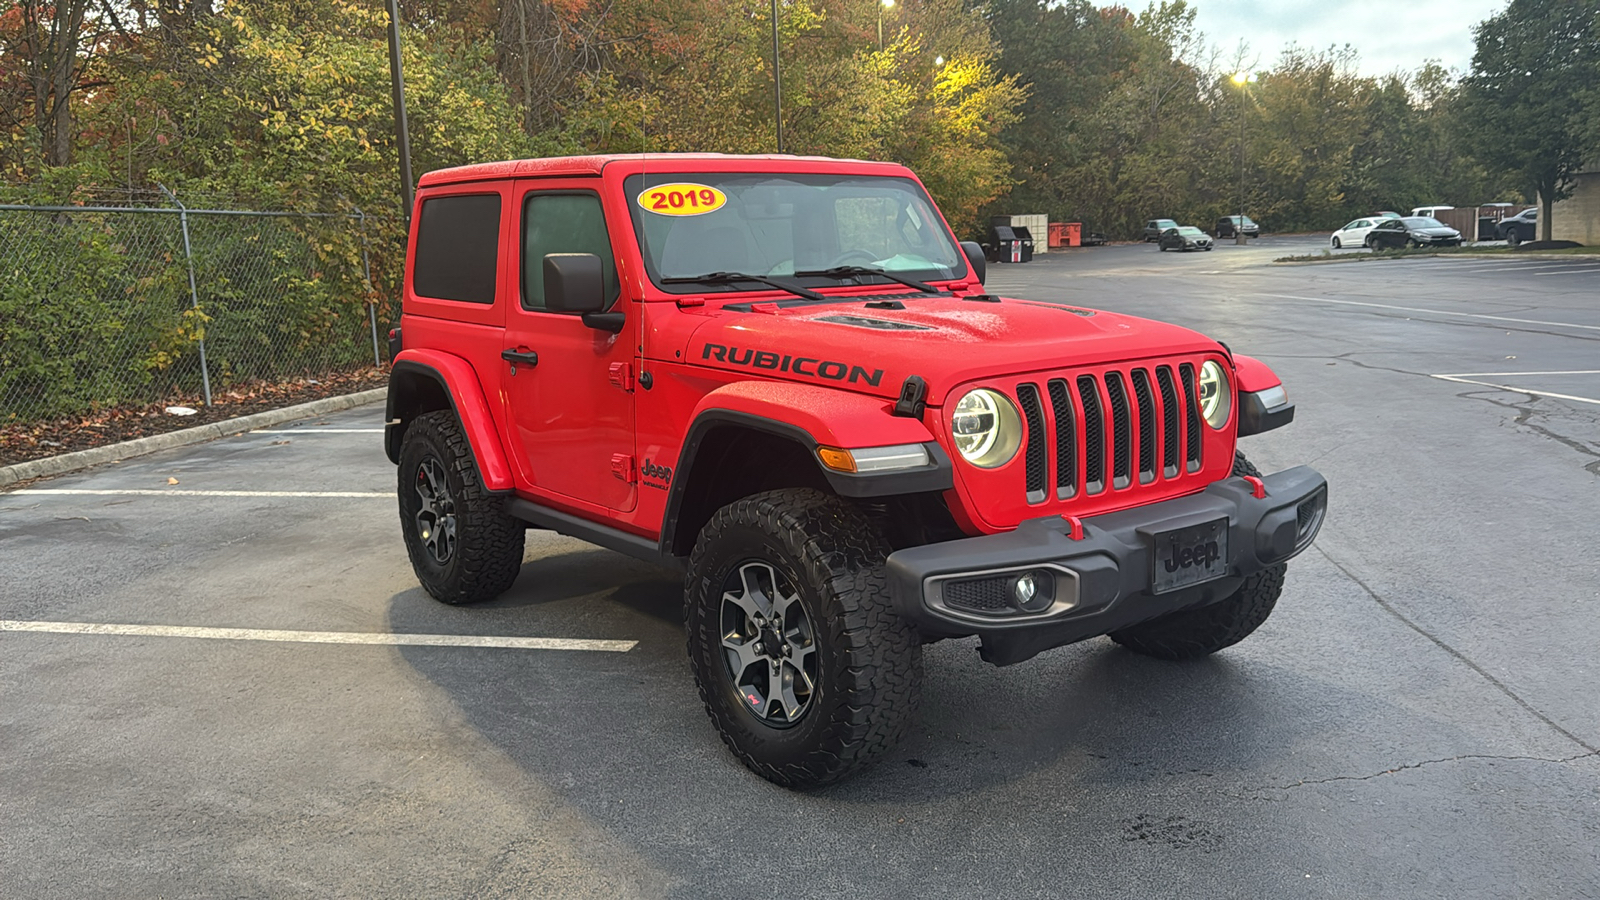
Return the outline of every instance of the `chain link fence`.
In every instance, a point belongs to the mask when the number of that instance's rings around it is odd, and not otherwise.
[[[33,421],[126,404],[145,404],[179,396],[199,397],[209,405],[214,391],[253,381],[281,381],[383,364],[378,323],[389,321],[386,285],[403,262],[403,230],[398,219],[369,217],[356,210],[345,213],[280,212],[188,207],[165,191],[162,203],[146,196],[61,205],[0,203],[0,424]]]

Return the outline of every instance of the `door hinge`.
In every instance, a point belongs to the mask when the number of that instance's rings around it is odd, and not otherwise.
[[[625,454],[614,454],[611,459],[611,467],[614,476],[628,484],[636,483],[637,478],[637,470],[633,456]]]
[[[612,384],[626,391],[633,392],[635,381],[631,364],[626,362],[611,363],[609,369],[609,378]]]

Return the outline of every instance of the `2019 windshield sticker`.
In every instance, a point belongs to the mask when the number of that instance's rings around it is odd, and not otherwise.
[[[708,343],[703,348],[702,359],[718,361],[745,367],[794,373],[799,375],[878,386],[884,374],[882,369],[868,369],[859,365],[800,356],[782,355],[768,351],[758,351]]]
[[[636,202],[644,210],[662,215],[675,216],[694,216],[707,214],[723,207],[727,201],[726,193],[717,188],[699,183],[673,183],[645,189],[637,195]]]

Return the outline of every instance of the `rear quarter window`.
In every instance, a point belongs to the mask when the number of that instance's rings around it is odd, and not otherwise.
[[[420,212],[413,268],[413,292],[422,297],[492,305],[495,301],[498,261],[501,197],[497,194],[432,197],[424,200]]]

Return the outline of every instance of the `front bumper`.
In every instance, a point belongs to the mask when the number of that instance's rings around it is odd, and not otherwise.
[[[1308,467],[1298,467],[1261,478],[1261,497],[1252,481],[1236,477],[1216,482],[1199,493],[1081,520],[1081,538],[1073,539],[1073,522],[1054,516],[1025,521],[1014,531],[904,549],[891,554],[887,562],[892,599],[899,613],[929,637],[980,635],[983,659],[1000,666],[1018,663],[1051,648],[1110,633],[1184,608],[1204,605],[1230,596],[1248,576],[1292,558],[1311,544],[1325,519],[1327,487],[1324,477]],[[1156,535],[1225,519],[1227,539],[1224,574],[1209,581],[1155,593]],[[987,587],[1030,572],[1050,575],[1055,586],[1054,601],[1037,613],[1015,608],[979,610],[955,601],[956,592],[946,588]]]

